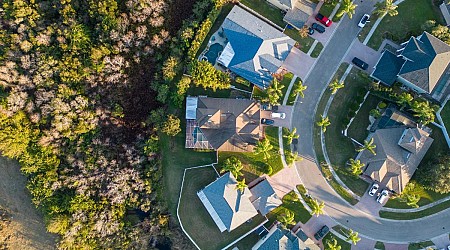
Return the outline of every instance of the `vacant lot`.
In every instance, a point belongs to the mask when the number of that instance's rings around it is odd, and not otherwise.
[[[17,162],[0,157],[0,209],[6,210],[10,216],[11,220],[5,228],[0,228],[0,242],[6,245],[6,249],[55,249],[57,237],[47,232],[42,216],[31,202],[31,198],[26,187],[26,178],[21,174],[19,166]],[[1,244],[0,249],[3,249]]]
[[[187,233],[191,236],[201,249],[219,249],[224,247],[265,221],[265,217],[258,215],[252,219],[250,223],[245,223],[237,228],[230,232],[225,231],[221,233],[218,228],[198,197],[197,192],[215,180],[218,176],[212,167],[208,167],[204,168],[187,170],[180,203],[179,214],[182,223]]]

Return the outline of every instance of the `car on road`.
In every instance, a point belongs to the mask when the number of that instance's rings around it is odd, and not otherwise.
[[[273,125],[275,121],[271,119],[262,118],[261,120],[261,124],[269,125]]]
[[[359,23],[358,22],[358,27],[363,28],[366,24],[367,23],[371,21],[369,21],[370,15],[368,14],[364,14]]]
[[[329,229],[325,224],[321,229],[314,234],[314,236],[316,240],[320,240],[322,238],[329,232]]]
[[[330,27],[332,23],[332,21],[327,17],[319,13],[315,16],[315,18],[316,20],[323,24],[327,27]]]
[[[286,113],[282,112],[272,112],[271,114],[271,118],[284,119],[285,119],[286,115]]]
[[[352,63],[359,67],[360,68],[364,70],[366,70],[368,68],[368,64],[360,59],[356,57],[354,57],[352,61]]]
[[[379,187],[380,186],[376,183],[374,183],[371,188],[370,187],[369,194],[370,196],[374,196],[374,194],[378,191]]]
[[[389,193],[385,188],[380,194],[377,199],[376,201],[381,204],[385,204],[384,203],[389,197]]]
[[[324,27],[321,25],[317,23],[313,23],[311,27],[315,30],[319,32],[320,33],[324,33],[325,31],[325,27]]]

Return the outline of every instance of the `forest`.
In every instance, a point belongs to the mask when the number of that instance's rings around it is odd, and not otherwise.
[[[180,119],[170,113],[171,107],[180,107],[187,89],[191,84],[190,78],[182,77],[185,70],[199,72],[192,60],[225,1],[111,0],[3,0],[0,9],[0,149],[2,155],[17,160],[28,180],[27,187],[33,198],[33,202],[44,214],[48,231],[61,235],[57,246],[61,249],[185,249],[190,247],[180,230],[171,225],[161,194],[161,168],[158,136],[163,133],[173,136],[180,132]],[[214,77],[201,75],[204,88],[211,87],[211,78],[225,81],[218,88],[230,87],[225,76],[219,75]],[[131,214],[138,215],[139,221],[129,219]]]

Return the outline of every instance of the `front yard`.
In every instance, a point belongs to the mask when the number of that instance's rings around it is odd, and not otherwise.
[[[297,195],[294,191],[291,191],[291,192],[285,195],[282,200],[283,204],[280,206],[271,211],[267,216],[268,220],[270,220],[266,223],[266,227],[270,227],[270,225],[272,225],[275,220],[277,220],[278,216],[283,214],[287,210],[291,211],[295,216],[295,220],[296,224],[299,221],[303,223],[304,224],[311,218],[311,214],[307,211],[299,200],[298,196]]]
[[[219,249],[224,247],[267,220],[264,216],[258,215],[249,222],[245,223],[237,228],[230,232],[225,231],[221,233],[218,228],[198,197],[197,192],[213,181],[218,177],[216,173],[212,167],[205,167],[207,168],[191,169],[186,171],[186,175],[184,181],[183,189],[180,202],[179,213],[180,219],[186,231],[201,249]]]
[[[427,20],[436,20],[437,23],[444,24],[443,18],[438,6],[435,6],[431,0],[406,0],[400,4],[399,4],[397,16],[385,16],[379,25],[372,37],[368,42],[368,46],[377,50],[385,38],[390,39],[397,43],[401,43],[407,41],[412,36],[420,35],[423,31],[421,27]]]
[[[377,105],[380,101],[379,98],[369,94],[351,124],[347,132],[348,136],[356,140],[361,143],[366,139],[369,133],[367,129],[370,124],[369,117],[371,109],[376,109]]]
[[[350,250],[351,248],[351,244],[341,239],[332,233],[330,231],[322,240],[322,241],[325,247],[325,249],[329,249],[326,244],[327,241],[331,241],[334,237],[337,241],[339,246],[341,246],[340,250]]]
[[[284,34],[288,35],[290,37],[295,40],[298,44],[299,49],[305,53],[307,53],[315,40],[309,36],[308,36],[304,38],[301,37],[298,30],[294,28],[290,29],[285,29]]]
[[[432,215],[444,210],[450,207],[450,201],[446,201],[442,203],[426,209],[421,211],[408,213],[401,213],[384,211],[380,211],[379,213],[380,217],[385,218],[399,220],[409,220],[421,218],[423,217]]]

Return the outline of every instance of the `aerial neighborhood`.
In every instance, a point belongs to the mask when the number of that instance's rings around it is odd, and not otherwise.
[[[450,249],[450,1],[408,0],[213,0],[171,1],[157,0],[39,1],[5,0],[0,7],[0,249],[180,249],[287,250]]]

